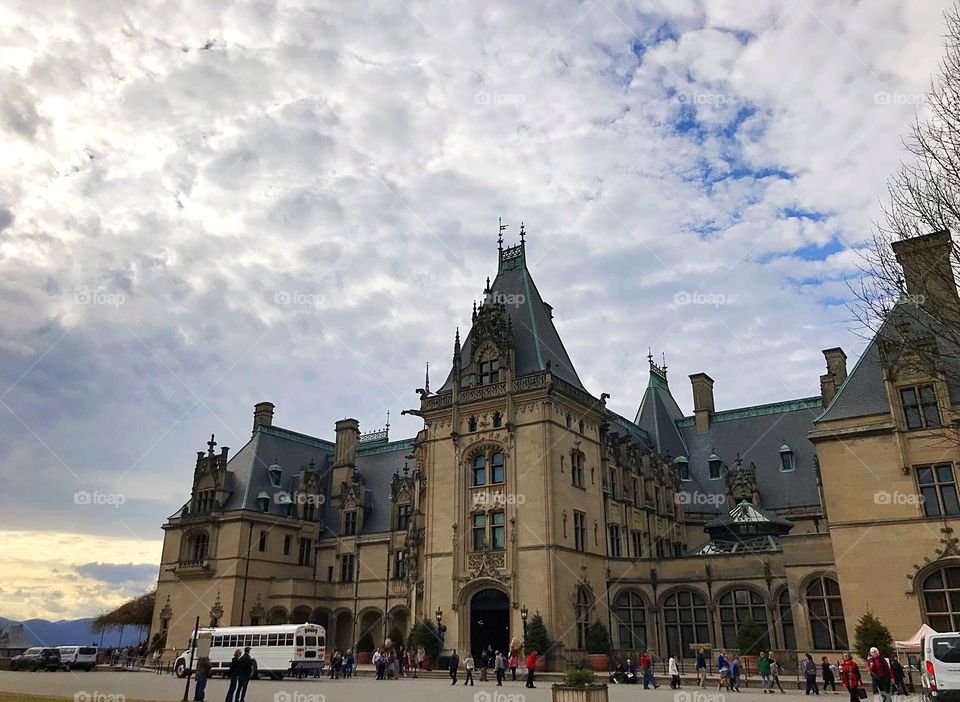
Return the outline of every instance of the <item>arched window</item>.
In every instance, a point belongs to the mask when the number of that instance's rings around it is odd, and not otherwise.
[[[778,610],[783,637],[784,647],[789,650],[794,650],[797,648],[790,591],[785,588],[780,594],[778,598]]]
[[[619,594],[614,603],[614,611],[615,623],[618,629],[618,640],[620,648],[641,651],[646,648],[646,609],[642,598],[638,592],[628,591]]]
[[[481,486],[486,484],[487,463],[486,456],[481,454],[474,457],[472,465],[473,485],[476,486]]]
[[[928,625],[937,631],[957,631],[960,626],[960,566],[949,566],[940,568],[924,578],[922,585],[923,604]]]
[[[767,610],[762,596],[756,591],[745,589],[734,589],[721,596],[719,603],[722,639],[723,645],[730,648],[737,648],[737,634],[744,622],[751,619],[762,627],[764,633],[761,639],[760,648],[765,649],[769,648]]]
[[[806,603],[809,616],[814,648],[818,650],[847,650],[848,644],[839,585],[833,578],[822,576],[812,581],[806,588]]]
[[[207,558],[209,547],[209,535],[205,532],[196,532],[191,537],[189,555],[191,561],[201,561]]]
[[[586,646],[586,632],[590,625],[591,611],[591,599],[589,593],[582,587],[577,590],[575,610],[577,641],[577,649],[584,649]]]
[[[500,452],[495,452],[491,458],[491,483],[496,484],[505,483],[505,465],[504,454]]]
[[[708,613],[704,599],[698,594],[692,591],[685,590],[673,593],[664,601],[664,619],[667,638],[667,651],[671,654],[690,658],[696,655],[690,644],[710,644]]]
[[[470,417],[468,421],[468,432],[477,432],[477,417]]]
[[[493,416],[493,428],[500,428],[502,425],[502,416],[500,412],[495,412]]]

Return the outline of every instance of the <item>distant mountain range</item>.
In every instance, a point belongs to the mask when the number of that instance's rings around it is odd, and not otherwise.
[[[55,646],[66,645],[96,645],[106,647],[124,646],[137,643],[148,634],[144,628],[142,633],[137,627],[126,627],[122,633],[118,630],[110,629],[104,632],[101,645],[101,635],[90,632],[91,618],[52,621],[37,619],[18,621],[0,617],[0,630],[6,629],[13,624],[23,624],[25,632],[33,645]]]

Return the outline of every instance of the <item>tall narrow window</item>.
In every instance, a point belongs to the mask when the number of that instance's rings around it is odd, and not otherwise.
[[[491,458],[491,466],[492,470],[491,481],[494,484],[504,483],[505,479],[505,465],[504,454],[496,451]]]
[[[641,531],[637,530],[633,530],[631,533],[631,539],[633,550],[633,558],[643,558],[643,535]]]
[[[493,428],[500,428],[502,425],[502,416],[500,412],[495,412],[493,416]]]
[[[298,561],[299,565],[310,565],[311,561],[312,539],[301,538],[299,542],[299,554]]]
[[[584,588],[580,587],[577,592],[577,596],[575,608],[575,618],[577,634],[577,648],[582,649],[586,647],[586,632],[590,625],[591,608],[590,597]]]
[[[394,580],[403,580],[406,576],[406,552],[403,550],[398,550],[394,552]]]
[[[192,561],[201,561],[207,558],[209,545],[209,536],[204,532],[199,532],[194,535],[192,539],[191,551],[190,555]]]
[[[405,531],[408,529],[412,507],[410,504],[402,504],[397,506],[397,522],[396,529],[400,531]]]
[[[357,532],[357,522],[358,518],[356,510],[351,510],[344,512],[344,525],[343,536],[354,536]]]
[[[941,426],[940,414],[933,385],[923,385],[901,388],[900,392],[904,416],[908,429],[915,429],[932,428]]]
[[[267,532],[263,530],[259,531],[258,549],[261,553],[266,551],[267,538]]]
[[[283,555],[290,555],[291,552],[292,536],[288,534],[284,536],[283,549]]]
[[[790,591],[785,588],[781,593],[778,600],[778,607],[780,618],[780,623],[785,647],[789,650],[796,650],[796,639]]]
[[[354,554],[343,554],[340,558],[340,582],[351,582],[354,578]]]
[[[468,432],[476,432],[478,427],[477,421],[477,417],[470,417],[468,421]]]
[[[608,526],[609,540],[609,552],[611,557],[616,558],[621,558],[621,545],[620,526],[618,525],[612,524]]]
[[[848,644],[839,585],[832,577],[818,577],[808,585],[806,592],[806,600],[814,648],[821,650],[847,650]]]
[[[958,503],[958,493],[951,464],[940,464],[933,466],[924,466],[916,468],[917,480],[921,495],[924,513],[928,517],[953,516],[960,514],[960,503]]]
[[[575,511],[573,513],[573,522],[575,549],[582,552],[585,551],[586,537],[586,513]]]
[[[474,552],[484,550],[486,538],[486,514],[474,514],[472,521],[472,544]]]
[[[473,486],[481,486],[486,484],[487,461],[485,455],[477,455],[473,460],[472,468],[473,482]]]
[[[491,538],[492,548],[496,550],[503,550],[505,547],[505,513],[502,511],[491,512]]]
[[[645,619],[646,609],[642,598],[637,592],[627,591],[618,595],[614,603],[614,625],[618,631],[619,645],[621,649],[636,650],[644,650],[646,646],[646,623]]]
[[[581,453],[576,451],[571,454],[571,476],[573,485],[579,487],[584,487],[584,455]]]

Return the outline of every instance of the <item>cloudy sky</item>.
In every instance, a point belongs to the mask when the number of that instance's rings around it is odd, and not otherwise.
[[[155,578],[163,519],[185,501],[195,456],[212,432],[235,452],[248,440],[254,402],[273,401],[279,425],[332,439],[334,420],[351,415],[373,430],[392,412],[392,437],[412,436],[419,425],[399,412],[414,405],[428,360],[438,385],[447,373],[455,326],[464,327],[486,276],[495,273],[497,216],[509,223],[508,243],[526,221],[530,267],[584,383],[595,394],[610,392],[612,408],[632,418],[647,379],[647,348],[666,353],[675,397],[686,411],[692,406],[687,375],[704,370],[715,379],[718,409],[818,394],[823,348],[841,345],[853,361],[865,344],[852,327],[846,278],[856,274],[855,248],[870,234],[886,179],[904,155],[899,139],[917,113],[940,54],[944,0],[573,1],[560,3],[368,2],[61,3],[13,0],[0,17],[0,354],[0,616],[86,616],[147,588]]]

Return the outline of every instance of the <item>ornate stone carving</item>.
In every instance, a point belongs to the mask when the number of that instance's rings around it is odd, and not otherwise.
[[[506,555],[504,551],[485,550],[485,551],[468,554],[468,568],[473,578],[482,577],[498,577],[506,567]]]

